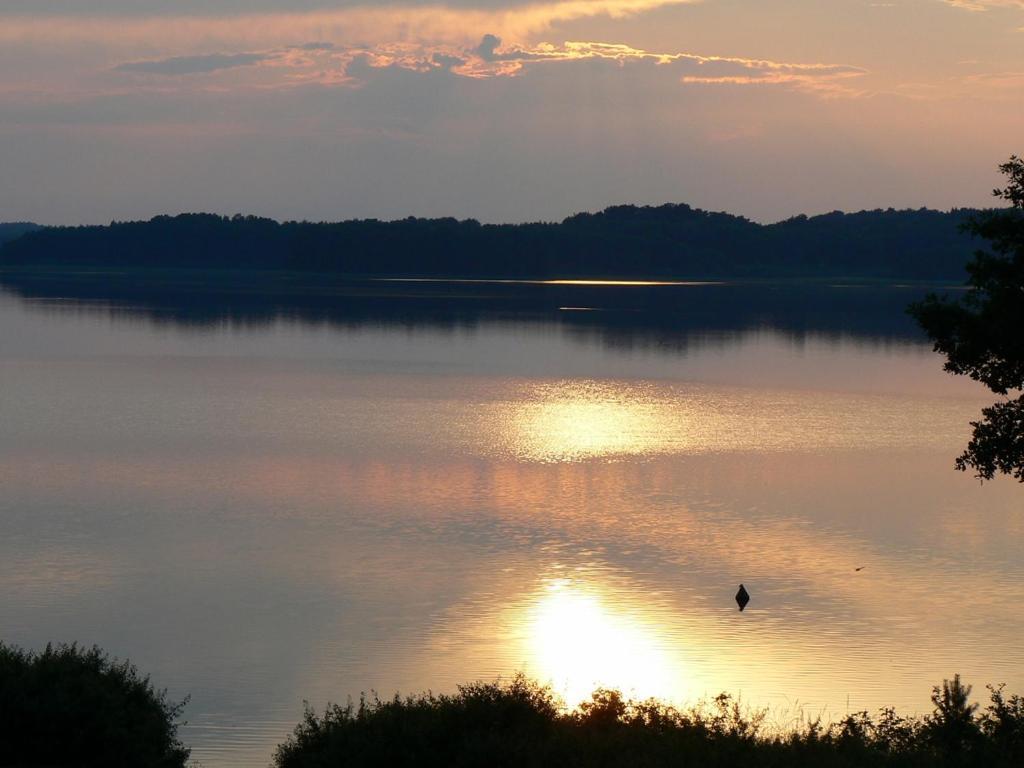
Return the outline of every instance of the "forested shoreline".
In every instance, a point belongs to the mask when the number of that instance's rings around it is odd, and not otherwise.
[[[553,279],[557,278],[664,279],[859,277],[881,279],[960,280],[975,244],[960,227],[976,210],[880,210],[796,217],[766,226],[728,213],[713,213],[678,204],[655,207],[617,206],[595,214],[580,213],[558,223],[482,224],[473,220],[407,218],[398,221],[356,220],[333,223],[283,222],[253,216],[200,214],[160,216],[144,222],[114,222],[106,226],[27,228],[23,226],[0,250],[0,268],[33,266],[239,269],[330,273],[336,275]]]

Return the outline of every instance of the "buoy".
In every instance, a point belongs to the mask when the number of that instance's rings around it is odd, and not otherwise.
[[[742,612],[750,601],[750,596],[743,584],[740,584],[738,591],[735,598],[741,612]]]

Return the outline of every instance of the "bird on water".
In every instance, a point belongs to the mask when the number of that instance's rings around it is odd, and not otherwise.
[[[743,584],[740,584],[737,592],[735,598],[741,612],[742,612],[750,601],[750,596]]]

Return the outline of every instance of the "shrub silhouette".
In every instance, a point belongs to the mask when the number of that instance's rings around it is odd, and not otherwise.
[[[177,739],[178,718],[185,704],[169,704],[165,692],[159,691],[128,662],[115,662],[97,648],[84,649],[74,645],[48,646],[39,654],[0,644],[0,766],[44,766],[54,768],[61,766],[117,768],[123,766],[154,768],[177,768],[186,764],[190,751]]]
[[[336,766],[597,766],[686,766],[790,768],[804,766],[850,768],[882,766],[887,768],[1008,767],[1024,765],[1024,698],[1004,695],[1002,687],[990,687],[991,703],[980,715],[969,700],[971,689],[956,676],[933,689],[934,712],[923,717],[904,717],[889,708],[872,717],[866,712],[854,713],[831,725],[814,718],[793,727],[768,727],[766,710],[751,709],[726,694],[682,711],[654,700],[630,701],[617,691],[598,690],[574,711],[568,711],[549,689],[519,676],[509,683],[464,685],[454,696],[423,695],[386,701],[362,698],[358,705],[330,706],[321,717],[309,709],[291,737],[278,747],[274,760],[275,768],[325,768]]]
[[[997,759],[1008,764],[1013,761],[1024,765],[1024,698],[1015,694],[1008,698],[1003,694],[1004,686],[989,686],[990,705],[981,716],[979,724],[990,750]]]
[[[1004,694],[1004,686],[989,686],[990,704],[982,711],[970,700],[971,690],[957,675],[932,689],[933,712],[923,717],[904,717],[889,707],[874,717],[862,711],[826,725],[819,717],[786,727],[769,725],[766,710],[752,709],[726,694],[682,710],[654,700],[634,701],[613,690],[600,689],[572,712],[547,688],[520,675],[505,683],[476,683],[459,687],[455,695],[424,694],[387,700],[363,696],[357,704],[330,705],[321,716],[308,707],[294,733],[274,752],[274,768],[327,768],[335,766],[578,767],[659,766],[868,768],[1009,768],[1024,765],[1024,697]],[[184,768],[190,753],[177,737],[178,719],[185,704],[173,704],[128,662],[114,662],[100,650],[64,645],[33,653],[0,644],[0,767],[79,768]]]

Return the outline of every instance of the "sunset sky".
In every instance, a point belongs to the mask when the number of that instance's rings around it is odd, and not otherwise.
[[[453,215],[491,221],[551,220],[617,203],[683,202],[769,221],[800,213],[882,207],[987,205],[1000,161],[1024,150],[1024,0],[483,0],[368,2],[337,0],[0,0],[0,219],[60,223],[101,222],[194,210],[314,219]]]

